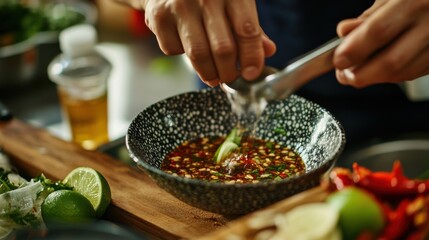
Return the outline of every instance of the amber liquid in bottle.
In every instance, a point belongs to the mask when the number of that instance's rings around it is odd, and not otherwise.
[[[110,62],[94,48],[97,41],[97,32],[94,26],[87,24],[80,24],[61,31],[59,38],[62,53],[52,60],[48,67],[48,74],[50,79],[57,84],[58,92],[63,111],[64,119],[68,124],[71,132],[71,140],[81,145],[84,149],[91,150],[95,150],[101,145],[109,141],[108,134],[108,111],[107,82],[112,66]]]
[[[84,148],[88,150],[94,150],[101,145],[109,141],[108,132],[108,120],[107,93],[92,99],[84,99],[75,98],[63,89],[59,88],[59,97],[62,104],[64,113],[67,117],[65,118],[68,120],[71,132],[72,141],[79,144]]]

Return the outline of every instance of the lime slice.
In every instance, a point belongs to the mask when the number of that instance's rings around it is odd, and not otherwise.
[[[289,239],[335,239],[338,234],[337,224],[339,217],[339,213],[337,209],[326,203],[309,203],[294,208],[290,211],[283,215],[281,215],[275,221],[281,235],[285,236]]]
[[[111,193],[110,188],[106,180],[100,173],[93,169],[88,167],[80,167],[73,170],[67,175],[63,181],[66,184],[74,188],[72,189],[78,192],[87,198],[91,203],[96,213],[96,216],[99,217],[103,215],[110,203],[111,199]]]

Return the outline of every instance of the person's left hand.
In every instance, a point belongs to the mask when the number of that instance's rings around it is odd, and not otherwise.
[[[374,5],[357,18],[344,20],[338,24],[337,29],[338,35],[345,38],[336,50],[334,56],[334,64],[336,68],[336,77],[341,84],[354,86],[359,88],[379,83],[393,83],[410,80],[429,74],[429,0],[376,0]]]

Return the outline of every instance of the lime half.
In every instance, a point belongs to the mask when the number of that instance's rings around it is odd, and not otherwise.
[[[327,203],[339,210],[339,223],[344,239],[355,239],[361,233],[365,231],[376,234],[383,230],[385,222],[385,218],[382,207],[379,204],[372,196],[363,190],[355,187],[348,187],[342,190],[333,193],[327,198]]]
[[[91,203],[94,208],[97,217],[101,217],[104,213],[109,205],[111,201],[111,193],[110,188],[106,180],[100,173],[93,169],[88,167],[78,167],[70,172],[63,181],[66,184],[74,188],[72,189],[78,192],[87,198]]]
[[[41,211],[43,219],[46,224],[70,224],[85,223],[93,221],[96,215],[91,203],[86,197],[79,193],[75,191],[69,190],[59,190],[53,192],[49,194],[43,202],[41,206]]]

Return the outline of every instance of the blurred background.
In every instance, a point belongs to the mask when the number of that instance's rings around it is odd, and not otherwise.
[[[98,35],[97,49],[112,63],[113,67],[109,80],[108,95],[109,119],[109,134],[112,141],[123,137],[130,122],[144,108],[162,99],[181,93],[197,89],[198,85],[194,72],[186,63],[182,56],[166,56],[160,51],[156,40],[150,31],[145,26],[143,13],[120,4],[112,0],[33,0],[2,0],[0,4],[0,16],[2,20],[0,24],[0,101],[10,109],[15,117],[34,125],[46,128],[54,134],[66,140],[70,139],[68,127],[63,120],[55,85],[47,76],[47,66],[54,57],[60,53],[58,35],[61,30],[79,23],[89,23],[97,27]]]

